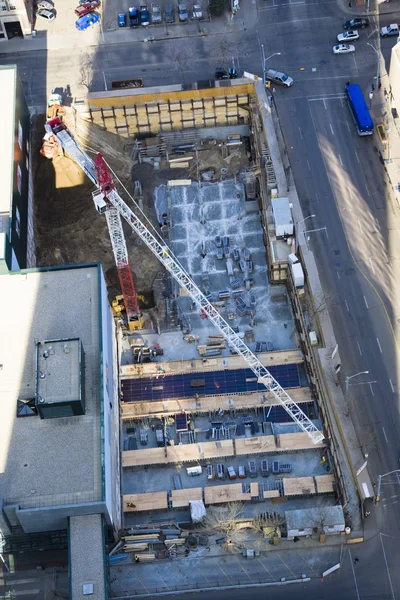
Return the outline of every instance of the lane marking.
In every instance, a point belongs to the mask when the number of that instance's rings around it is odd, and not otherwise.
[[[349,305],[348,307],[347,299],[345,299],[345,304],[348,312],[350,315]]]
[[[382,354],[382,349],[378,338],[376,338],[379,349]]]
[[[332,134],[333,136],[334,134],[333,128],[331,123],[330,122],[330,127]]]
[[[357,343],[360,355],[362,356],[362,353],[360,345],[357,339]]]
[[[360,597],[357,583],[354,569],[353,560],[349,549],[349,556],[352,570],[354,581],[357,597],[358,600],[360,600]]]
[[[298,126],[300,136],[302,140],[304,139],[302,133],[300,126],[299,128]]]
[[[384,427],[382,427],[383,432],[385,439],[386,443],[388,443],[388,440]]]
[[[342,167],[343,167],[343,162],[341,156],[342,155],[339,155],[339,159]]]
[[[371,382],[368,382],[369,388],[370,386],[371,395],[375,396],[374,395],[374,393],[373,388]]]
[[[309,171],[311,172],[311,168],[308,160],[307,158],[307,163]]]
[[[346,120],[346,124],[349,132],[351,131],[350,126],[350,125]],[[341,99],[342,107],[343,105],[343,100]]]
[[[390,499],[397,498],[398,497],[397,493],[396,495],[392,495],[390,498]]]
[[[325,98],[321,99],[323,100],[323,103],[326,110],[327,108]]]
[[[395,597],[392,584],[391,578],[388,566],[386,555],[384,548],[381,533],[380,535],[380,539],[383,553],[386,567],[391,591],[392,596],[393,600],[395,600]]]
[[[393,394],[395,391],[394,386],[391,379],[389,377],[389,381]]]
[[[340,275],[338,271],[336,271],[337,276],[340,281]]]
[[[367,192],[369,196],[371,195],[369,187],[367,183],[365,183],[365,185]]]
[[[360,165],[360,161],[357,151],[355,151],[355,155],[358,162]]]
[[[364,301],[367,309],[369,309],[369,308],[365,295],[362,297],[364,297]]]

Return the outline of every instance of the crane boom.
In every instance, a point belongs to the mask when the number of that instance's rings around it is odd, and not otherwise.
[[[57,118],[46,123],[46,130],[54,135],[62,146],[85,172],[98,189],[92,194],[97,210],[101,213],[105,211],[122,288],[123,290],[122,276],[129,269],[131,277],[125,240],[120,217],[123,217],[132,229],[148,247],[179,284],[190,296],[199,309],[214,325],[220,332],[228,344],[247,364],[257,377],[258,383],[263,384],[267,390],[283,407],[301,429],[308,434],[314,444],[321,442],[324,436],[269,372],[213,306],[186,272],[166,244],[160,243],[139,218],[122,199],[116,189],[108,167],[100,152],[94,161],[83,152],[63,123]],[[128,313],[128,296],[126,300],[123,296]]]
[[[197,306],[208,318],[220,332],[228,343],[244,360],[257,377],[258,383],[262,383],[271,394],[284,408],[300,428],[307,433],[315,444],[321,442],[324,436],[269,372],[213,306],[182,267],[167,246],[160,243],[122,199],[117,191],[109,174],[108,182],[103,179],[101,190],[107,200],[113,205],[134,231],[153,253],[179,284],[186,291]],[[96,166],[105,160],[100,154],[96,156]]]

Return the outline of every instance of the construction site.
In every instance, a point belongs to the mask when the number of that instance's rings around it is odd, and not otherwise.
[[[349,523],[340,506],[344,501],[343,490],[325,433],[326,429],[308,353],[319,338],[310,319],[305,333],[298,313],[306,294],[304,273],[296,255],[294,223],[281,165],[274,161],[253,81],[240,80],[197,92],[197,99],[188,101],[188,92],[168,88],[89,94],[86,104],[48,122],[46,141],[55,144],[51,162],[41,157],[36,167],[36,235],[38,263],[50,265],[101,261],[114,314],[119,348],[123,528],[130,528],[138,555],[153,561],[146,535],[139,539],[142,528],[167,524],[183,528],[200,526],[213,506],[236,506],[236,520],[268,524],[268,515],[280,513],[279,528],[273,527],[266,537],[341,533]],[[311,515],[303,527],[287,529],[287,520],[300,511]],[[106,162],[93,156],[100,150]]]

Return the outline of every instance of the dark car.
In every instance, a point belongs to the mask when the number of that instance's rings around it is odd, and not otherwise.
[[[144,5],[140,6],[140,22],[142,26],[146,26],[150,25],[150,14],[147,5]]]
[[[217,67],[215,71],[215,79],[220,80],[225,79],[229,79],[229,75],[226,69],[222,67]]]
[[[130,27],[136,27],[140,25],[139,10],[135,7],[130,7],[129,10],[129,23]]]
[[[346,29],[352,29],[363,28],[369,26],[369,20],[366,18],[354,18],[351,20],[347,21],[343,24],[343,28]]]
[[[172,4],[168,4],[165,8],[165,19],[166,23],[174,23],[175,21],[175,14],[174,5]]]
[[[118,16],[118,26],[121,27],[126,27],[127,24],[126,13],[119,13]]]

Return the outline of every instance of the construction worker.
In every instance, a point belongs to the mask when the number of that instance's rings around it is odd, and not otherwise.
[[[135,555],[134,559],[135,561],[135,563],[139,563],[140,561],[140,559],[138,555]]]

